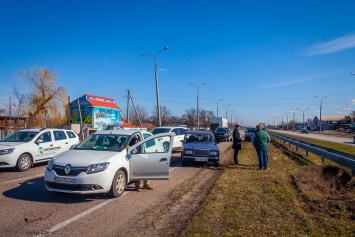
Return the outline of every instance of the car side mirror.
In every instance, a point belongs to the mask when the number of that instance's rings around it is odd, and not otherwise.
[[[43,140],[41,139],[37,139],[35,143],[37,144],[42,143],[43,143]]]

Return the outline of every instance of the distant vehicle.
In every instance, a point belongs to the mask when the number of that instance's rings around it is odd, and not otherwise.
[[[187,130],[186,128],[180,126],[180,127],[169,126],[166,126],[162,127],[157,127],[152,130],[151,133],[154,135],[162,133],[166,133],[171,132],[175,133],[175,136],[173,140],[173,144],[172,148],[173,150],[177,150],[181,149],[181,145],[182,145],[181,141],[184,137],[185,134]],[[171,141],[166,140],[162,140],[162,142],[165,148],[168,148],[169,146],[169,142]]]
[[[227,142],[232,140],[232,133],[228,127],[219,127],[221,128],[217,128],[214,133],[215,138],[217,142],[223,141]]]
[[[250,127],[246,129],[245,132],[245,141],[251,141],[252,136],[255,134],[256,130],[256,128]]]
[[[206,131],[188,131],[185,135],[183,142],[182,150],[181,152],[182,166],[185,166],[189,162],[204,162],[206,163],[211,162],[215,166],[219,166],[219,159],[220,155],[219,148],[216,143],[215,138],[213,133]]]
[[[348,129],[344,132],[347,133],[353,133],[353,130],[352,129]]]
[[[304,133],[308,134],[309,132],[310,131],[306,128],[302,128],[300,131],[300,133]]]
[[[214,117],[216,118],[212,118],[211,123],[210,130],[213,134],[217,128],[224,127],[228,127],[228,120],[226,118],[220,117]]]
[[[128,130],[107,130],[97,132],[88,137],[79,144],[73,149],[62,153],[51,159],[45,171],[44,180],[47,191],[57,192],[83,194],[90,194],[107,193],[114,198],[121,196],[126,189],[128,183],[137,180],[147,179],[148,180],[165,180],[169,179],[169,171],[173,137],[175,133],[162,133],[143,139],[143,135],[140,131]],[[160,140],[168,140],[170,145],[167,152]]]
[[[23,172],[31,168],[35,163],[48,162],[53,157],[72,148],[79,143],[79,136],[72,130],[48,128],[42,128],[40,129],[25,129],[17,131],[3,138],[0,142],[0,168],[9,168],[14,167]]]

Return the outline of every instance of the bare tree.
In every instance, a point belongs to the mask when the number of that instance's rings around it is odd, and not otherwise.
[[[170,110],[165,106],[159,106],[162,108],[160,109],[161,121],[162,125],[168,125],[172,120],[172,114]],[[155,105],[153,109],[152,110],[151,120],[153,122],[151,123],[158,124],[157,108]]]
[[[13,127],[15,128],[15,129],[24,127],[24,123],[26,123],[22,120],[20,120],[20,117],[22,117],[26,114],[28,98],[28,94],[20,89],[17,85],[14,85],[11,93],[14,95],[15,99],[16,100],[12,100],[12,109],[14,112],[14,116],[16,116],[17,117],[16,122]]]
[[[183,113],[182,117],[187,120],[186,121],[187,126],[192,127],[196,126],[196,118],[197,110],[195,108],[191,108],[187,110],[186,110],[184,114]]]
[[[46,68],[40,68],[34,67],[32,68],[20,73],[19,78],[24,81],[28,83],[29,89],[29,98],[28,105],[30,119],[38,125],[41,126],[47,126],[47,119],[53,119],[58,116],[58,103],[63,105],[67,96],[66,89],[63,87],[57,85],[57,80],[55,76],[52,71]],[[62,108],[63,106],[59,107]]]
[[[148,113],[146,108],[140,105],[135,106],[136,108],[136,112],[132,106],[129,111],[130,115],[130,122],[134,125],[140,126],[140,122],[145,123],[149,122],[150,121]],[[139,115],[139,120],[138,118]],[[137,115],[136,113],[137,111]]]

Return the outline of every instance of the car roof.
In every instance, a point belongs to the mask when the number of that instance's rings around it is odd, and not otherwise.
[[[134,130],[104,130],[100,131],[94,133],[96,134],[113,134],[128,135],[133,135],[135,133],[141,133],[140,131]]]
[[[168,128],[170,129],[175,128],[179,128],[188,129],[186,127],[178,126],[162,126],[158,127],[155,128]]]
[[[185,135],[190,134],[195,134],[208,135],[212,135],[214,134],[208,131],[189,131],[185,133],[187,134]]]
[[[73,131],[69,129],[53,128],[31,128],[29,129],[22,129],[18,131],[26,131],[33,132],[48,131],[56,130],[59,131],[57,130],[66,131]]]

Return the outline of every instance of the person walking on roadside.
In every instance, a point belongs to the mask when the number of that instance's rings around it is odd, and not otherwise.
[[[240,130],[240,125],[236,124],[238,125],[235,125],[235,128],[233,132],[233,143],[232,147],[234,150],[234,163],[237,165],[239,165],[238,158],[238,153],[240,149],[241,151],[241,145],[242,139],[240,137],[239,128]]]
[[[268,166],[268,144],[271,140],[268,134],[263,128],[264,128],[264,124],[260,123],[257,127],[257,129],[255,133],[255,136],[253,136],[251,141],[256,150],[259,160],[259,170],[264,170],[269,169]]]

